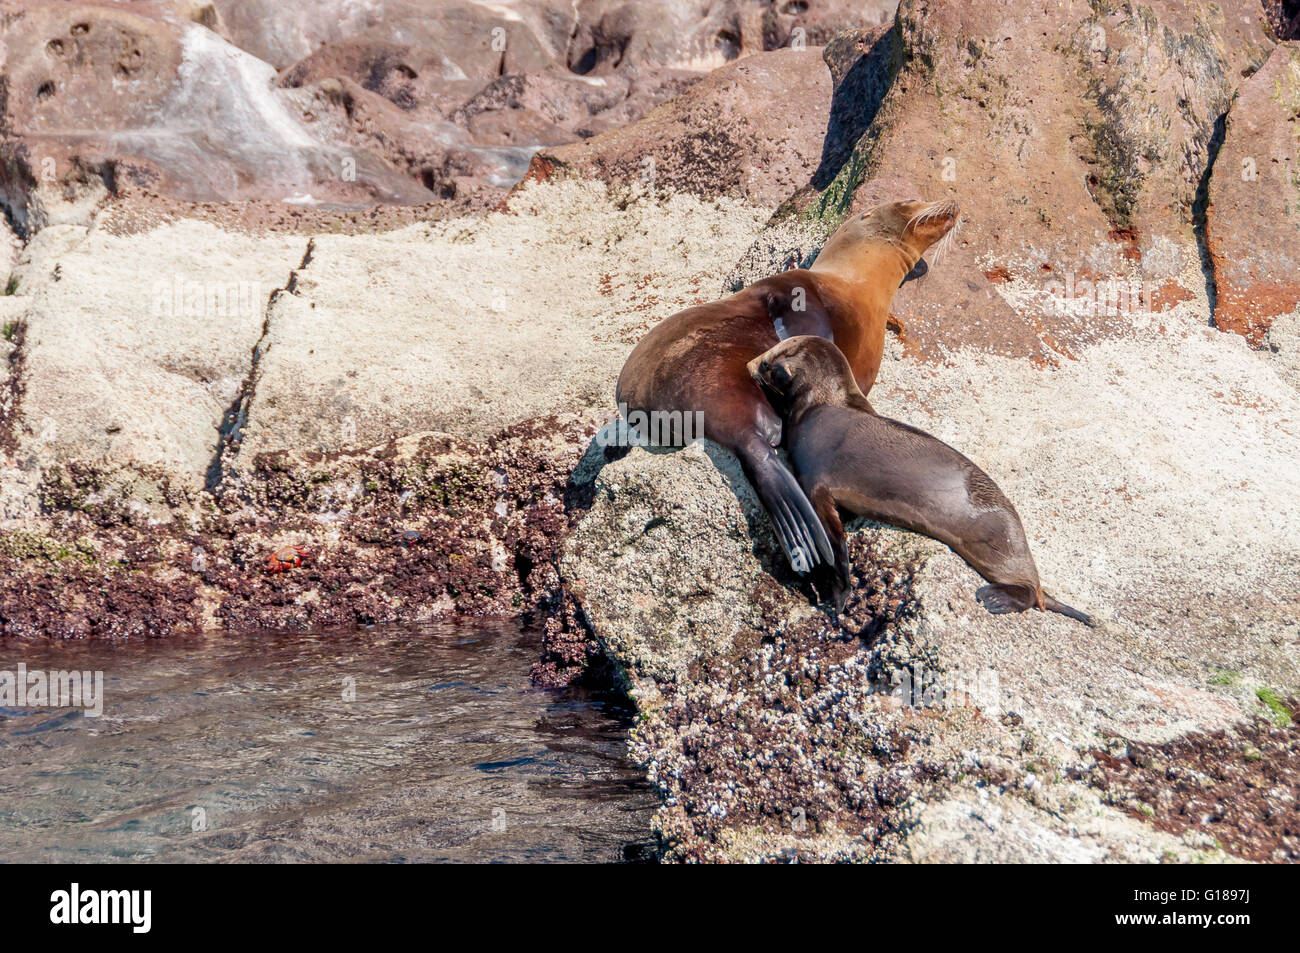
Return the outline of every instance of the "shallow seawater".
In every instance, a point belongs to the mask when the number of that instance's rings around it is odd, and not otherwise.
[[[534,638],[511,625],[395,627],[349,633],[212,635],[119,644],[0,644],[0,671],[103,671],[103,714],[91,718],[78,709],[0,707],[0,859],[12,862],[71,861],[352,861],[562,862],[639,860],[653,856],[648,830],[656,799],[624,755],[628,714],[612,699],[540,690],[529,684],[528,669],[538,650]]]

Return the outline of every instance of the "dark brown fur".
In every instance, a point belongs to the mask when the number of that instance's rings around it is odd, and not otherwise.
[[[1018,513],[996,485],[979,467],[954,449],[914,427],[875,414],[854,379],[849,363],[832,343],[816,336],[791,337],[751,362],[748,369],[781,409],[785,423],[785,440],[793,468],[826,527],[836,552],[836,603],[841,606],[850,584],[844,531],[835,507],[924,534],[947,544],[989,582],[976,596],[994,614],[1037,608],[1059,612],[1090,625],[1092,619],[1044,594]]]

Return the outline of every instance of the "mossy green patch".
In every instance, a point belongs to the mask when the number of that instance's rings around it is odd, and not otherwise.
[[[1118,226],[1129,225],[1136,209],[1143,178],[1139,161],[1140,148],[1125,131],[1119,111],[1122,107],[1111,94],[1094,85],[1093,94],[1098,104],[1100,116],[1085,121],[1085,128],[1093,144],[1095,171],[1089,178],[1090,191],[1111,220]]]
[[[79,540],[69,543],[36,533],[24,532],[17,532],[0,536],[0,553],[15,559],[26,560],[36,560],[59,563],[69,560],[76,560],[92,566],[95,561],[95,549],[87,540]]]
[[[1273,689],[1266,687],[1262,687],[1256,690],[1256,697],[1270,713],[1271,719],[1280,726],[1284,727],[1293,723],[1292,715],[1285,701],[1280,693]]]

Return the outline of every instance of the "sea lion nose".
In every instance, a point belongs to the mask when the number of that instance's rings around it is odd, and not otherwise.
[[[770,364],[767,360],[762,360],[759,365],[759,369],[760,373],[767,374],[770,370]]]

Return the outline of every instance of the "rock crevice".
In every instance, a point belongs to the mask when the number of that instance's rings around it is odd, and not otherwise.
[[[244,430],[248,423],[255,396],[256,383],[270,338],[273,308],[278,295],[295,293],[299,274],[308,267],[313,255],[314,240],[309,239],[300,262],[290,274],[284,285],[271,291],[266,301],[261,333],[252,348],[248,370],[231,405],[222,416],[218,429],[217,447],[205,474],[204,486],[208,493],[217,493],[229,467],[228,454],[237,452]]]

